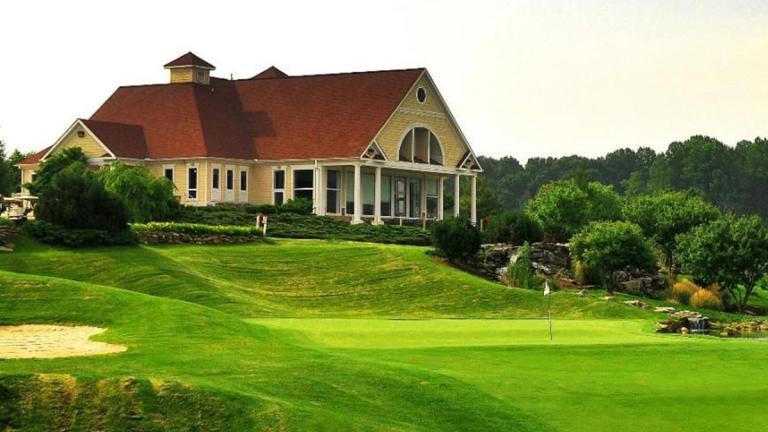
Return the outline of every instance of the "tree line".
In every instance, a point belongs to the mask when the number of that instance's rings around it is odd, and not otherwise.
[[[478,202],[479,214],[484,216],[500,209],[522,209],[528,201],[534,197],[542,186],[553,181],[569,179],[585,182],[594,181],[613,186],[614,190],[627,197],[672,191],[691,192],[716,205],[725,212],[740,214],[756,214],[768,220],[768,139],[757,138],[752,141],[741,141],[733,148],[713,138],[704,136],[694,136],[684,141],[671,143],[665,152],[658,153],[651,148],[620,149],[598,158],[576,156],[537,158],[529,159],[525,167],[513,157],[492,158],[487,156],[478,158],[484,169],[483,180],[479,182]]]

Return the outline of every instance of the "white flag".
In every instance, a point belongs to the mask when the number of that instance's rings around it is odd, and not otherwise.
[[[550,287],[547,280],[546,282],[545,280],[544,291],[544,296],[546,296],[550,295],[551,292]]]

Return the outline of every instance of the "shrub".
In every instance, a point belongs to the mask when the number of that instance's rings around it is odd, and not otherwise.
[[[611,277],[614,272],[630,267],[649,271],[655,268],[656,261],[652,250],[638,226],[627,222],[593,222],[571,239],[571,253],[574,259],[582,263],[591,271],[595,272],[608,290],[612,292],[614,288]]]
[[[706,284],[718,283],[728,295],[725,302],[734,304],[740,311],[744,311],[757,284],[768,272],[768,230],[758,216],[735,217],[730,215],[704,225],[699,226],[677,238],[677,253],[684,268],[694,275],[695,279]]]
[[[566,180],[549,183],[543,186],[534,198],[526,206],[526,212],[539,222],[543,231],[557,241],[564,241],[575,234],[591,221],[619,220],[621,216],[621,201],[619,196],[611,187],[594,182],[581,185],[573,180]]]
[[[0,226],[11,226],[15,225],[15,222],[9,219],[4,218],[0,218]]]
[[[471,224],[469,220],[462,217],[446,219],[435,223],[432,228],[432,244],[437,250],[440,253],[452,261],[469,258],[478,252],[481,244],[481,236],[479,230]]]
[[[498,215],[492,216],[487,224],[483,233],[484,241],[488,243],[499,243],[522,244],[526,242],[536,242],[541,241],[543,235],[539,223],[529,215],[523,212],[506,212]]]
[[[718,208],[697,197],[677,192],[672,192],[655,195],[643,196],[627,202],[623,209],[624,216],[627,220],[640,226],[643,230],[645,235],[652,239],[664,252],[665,265],[670,269],[674,269],[675,262],[673,253],[676,247],[676,239],[678,235],[688,232],[695,227],[719,218],[721,213]]]
[[[511,262],[507,271],[507,281],[510,286],[529,289],[536,289],[540,284],[540,278],[537,277],[532,270],[531,265],[532,261],[531,254],[531,246],[526,242],[520,249],[517,257],[514,262]]]
[[[147,168],[139,166],[128,166],[118,161],[99,171],[98,175],[104,184],[106,190],[118,196],[123,202],[128,212],[130,221],[137,222],[157,221],[166,220],[178,211],[179,204],[174,195],[174,185],[164,177],[155,177]]]
[[[296,199],[289,200],[280,206],[277,207],[277,211],[281,213],[290,213],[308,215],[313,213],[313,200],[306,198],[294,198]]]
[[[696,292],[691,296],[690,301],[690,305],[700,308],[719,310],[723,308],[723,304],[722,299],[712,292],[705,289],[703,289]]]
[[[123,245],[131,245],[137,243],[137,237],[134,231],[127,229],[119,232],[91,229],[71,229],[52,224],[44,221],[39,220],[37,221],[29,221],[24,226],[25,231],[42,242],[49,244],[60,245],[75,248],[94,246]]]
[[[686,280],[681,281],[674,284],[672,290],[672,299],[676,301],[681,304],[685,305],[690,304],[690,300],[697,292],[701,291],[701,287],[694,283],[686,279]]]
[[[115,232],[124,232],[127,228],[128,214],[123,202],[115,195],[106,191],[103,184],[82,163],[73,163],[52,177],[46,189],[40,198],[36,211],[37,217],[42,220],[65,228],[76,229],[88,229]]]
[[[41,196],[45,193],[54,176],[66,168],[74,163],[78,163],[83,165],[87,165],[87,158],[81,148],[77,147],[70,147],[54,154],[41,163],[36,172],[34,181],[25,185],[31,194]]]
[[[245,237],[250,236],[262,236],[262,229],[254,226],[233,226],[213,225],[186,223],[170,222],[151,222],[144,224],[132,224],[131,226],[135,231],[140,233],[147,232],[165,232],[185,234],[200,235],[214,234],[232,236],[234,237],[241,236]]]
[[[360,241],[395,244],[402,244],[426,246],[430,244],[430,233],[417,227],[391,225],[381,225],[377,226],[366,224],[352,225],[345,221],[338,220],[323,216],[286,213],[280,213],[269,218],[267,235],[272,237],[326,239]]]

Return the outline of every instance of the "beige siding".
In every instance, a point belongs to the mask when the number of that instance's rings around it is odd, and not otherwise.
[[[425,76],[412,90],[395,113],[376,138],[377,142],[390,160],[397,161],[400,144],[405,134],[412,128],[417,126],[426,127],[433,131],[442,145],[444,156],[444,166],[453,168],[457,166],[467,151],[459,132],[449,119],[446,108],[441,104],[434,88],[430,85]],[[427,92],[427,101],[421,105],[416,98],[416,91],[422,85]]]
[[[76,147],[80,147],[88,158],[100,158],[105,156],[109,156],[108,152],[100,145],[92,134],[85,129],[82,125],[78,124],[64,137],[61,142],[56,148],[52,154],[56,154],[66,148]],[[78,136],[79,131],[83,133],[83,137]]]
[[[250,172],[249,185],[249,197],[252,204],[268,204],[272,203],[272,175],[273,171],[271,166],[267,165],[259,165],[252,167]]]

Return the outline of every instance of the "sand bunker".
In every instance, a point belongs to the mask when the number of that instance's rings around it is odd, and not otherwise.
[[[93,341],[89,341],[90,337],[103,332],[107,329],[87,326],[25,325],[18,326],[0,326],[0,359],[30,359],[35,358],[44,359],[79,356],[87,356],[122,352],[126,350],[125,346]]]

